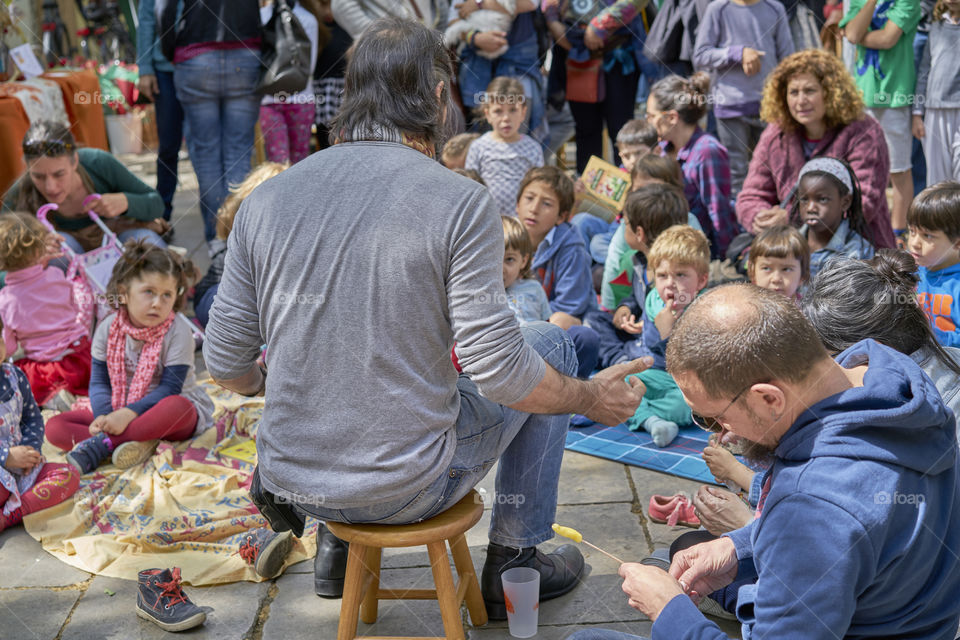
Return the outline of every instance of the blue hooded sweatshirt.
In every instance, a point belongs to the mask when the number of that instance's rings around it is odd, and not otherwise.
[[[737,614],[743,624],[743,639],[922,638],[926,640],[954,640],[960,617],[960,505],[955,417],[943,404],[933,383],[909,357],[866,339],[837,356],[836,361],[848,368],[868,362],[864,385],[827,397],[801,414],[778,444],[760,517],[745,528],[726,534],[734,541],[739,562],[738,579],[758,576],[757,583],[740,588]],[[653,640],[727,638],[714,623],[707,621],[686,596],[678,596],[669,602],[653,626]]]
[[[581,234],[565,221],[551,229],[540,243],[533,257],[531,268],[544,287],[553,312],[564,312],[581,319],[586,312],[594,307],[596,303],[590,267],[591,261],[585,247]]]

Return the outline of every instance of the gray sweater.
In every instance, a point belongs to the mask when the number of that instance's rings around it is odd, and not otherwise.
[[[455,339],[460,364],[486,397],[505,405],[524,399],[545,375],[545,362],[523,341],[515,316],[507,305],[502,276],[503,236],[501,223],[487,189],[401,144],[363,142],[337,145],[314,154],[257,188],[242,204],[229,239],[225,269],[207,329],[204,354],[209,373],[219,379],[236,378],[250,370],[262,344],[267,343],[266,406],[256,442],[263,485],[279,495],[335,508],[362,507],[415,494],[444,472],[453,457],[460,399],[450,353]]]
[[[925,107],[934,108],[960,108],[960,66],[956,57],[960,48],[960,25],[951,24],[945,20],[931,23],[928,42],[925,47],[918,73],[916,91],[918,99],[913,108],[914,114],[924,114]]]
[[[693,64],[696,69],[712,72],[713,98],[717,117],[733,117],[758,114],[764,81],[781,60],[794,52],[794,44],[783,4],[777,0],[763,0],[748,6],[740,5],[728,0],[715,0],[709,4],[697,30]],[[743,50],[746,46],[765,53],[761,60],[761,71],[748,77],[742,69]]]

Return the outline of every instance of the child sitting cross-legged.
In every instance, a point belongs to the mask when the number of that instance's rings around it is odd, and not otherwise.
[[[516,205],[516,215],[528,233],[534,250],[531,268],[543,287],[552,312],[548,321],[567,330],[576,348],[579,364],[578,375],[583,378],[593,371],[597,363],[598,337],[593,330],[582,325],[582,318],[595,304],[589,260],[581,235],[568,223],[575,196],[573,182],[561,169],[550,166],[530,169],[520,184]]]
[[[114,267],[106,299],[117,312],[101,321],[93,337],[90,394],[91,410],[77,410],[58,414],[47,422],[47,439],[56,446],[69,451],[66,460],[84,474],[94,471],[108,456],[118,468],[127,468],[143,462],[153,453],[159,439],[182,441],[212,426],[213,403],[203,389],[197,386],[194,371],[195,346],[191,329],[185,321],[177,321],[175,312],[182,307],[188,275],[191,271],[175,253],[141,242],[128,242],[122,257]]]
[[[599,365],[603,368],[649,354],[644,346],[642,335],[643,324],[641,320],[644,302],[650,289],[647,274],[647,257],[650,247],[662,232],[675,225],[682,225],[687,221],[688,209],[686,200],[680,188],[662,183],[652,183],[640,187],[629,195],[624,206],[624,219],[623,236],[625,244],[635,252],[631,255],[632,293],[621,301],[612,315],[604,310],[596,309],[589,311],[585,322],[599,334]]]
[[[61,389],[76,395],[87,395],[91,365],[89,332],[75,299],[73,286],[60,269],[46,264],[50,256],[49,238],[53,237],[35,216],[23,211],[0,215],[0,269],[7,270],[5,286],[0,291],[0,316],[4,322],[3,338],[6,352],[11,355],[21,346],[23,354],[15,363],[26,375],[37,402],[41,405],[48,404]]]
[[[644,384],[646,391],[635,414],[625,422],[631,430],[645,429],[658,447],[665,447],[676,437],[679,427],[691,423],[690,411],[677,384],[666,370],[665,349],[675,322],[708,282],[711,245],[703,233],[687,225],[675,225],[662,232],[650,248],[648,255],[649,270],[653,273],[654,287],[647,295],[643,311],[642,342],[647,355],[653,356],[654,366],[636,375]]]
[[[795,227],[783,225],[768,228],[755,237],[750,247],[747,262],[747,273],[751,282],[757,286],[777,292],[795,301],[799,300],[798,290],[809,278],[810,251],[806,240]]]
[[[22,371],[5,362],[0,365],[0,532],[22,521],[23,516],[59,504],[74,494],[79,486],[79,476],[70,465],[45,462],[40,452],[44,435],[43,417],[35,401],[26,376]],[[0,341],[0,362],[7,356],[4,345]]]

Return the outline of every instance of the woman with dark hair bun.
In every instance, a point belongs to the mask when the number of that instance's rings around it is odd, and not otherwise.
[[[706,73],[697,72],[689,78],[673,75],[659,80],[652,86],[646,109],[646,119],[655,127],[663,149],[663,155],[674,157],[680,165],[683,176],[683,189],[692,213],[697,219],[711,243],[711,258],[723,258],[730,242],[740,231],[731,201],[730,165],[726,148],[713,136],[700,129],[698,122],[706,115],[710,78]]]
[[[883,248],[871,260],[836,260],[829,262],[814,280],[803,300],[804,313],[815,327],[828,350],[837,353],[868,337],[910,356],[934,382],[946,405],[956,414],[960,414],[960,349],[941,346],[935,338],[927,318],[917,301],[915,290],[918,281],[916,261],[908,253]]]

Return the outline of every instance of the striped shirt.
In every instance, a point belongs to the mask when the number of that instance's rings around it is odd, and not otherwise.
[[[517,142],[507,143],[495,140],[492,133],[488,132],[472,143],[469,148],[464,168],[478,171],[492,195],[501,215],[516,216],[516,208],[519,186],[524,176],[531,168],[543,166],[544,162],[542,147],[532,138],[523,134]]]

